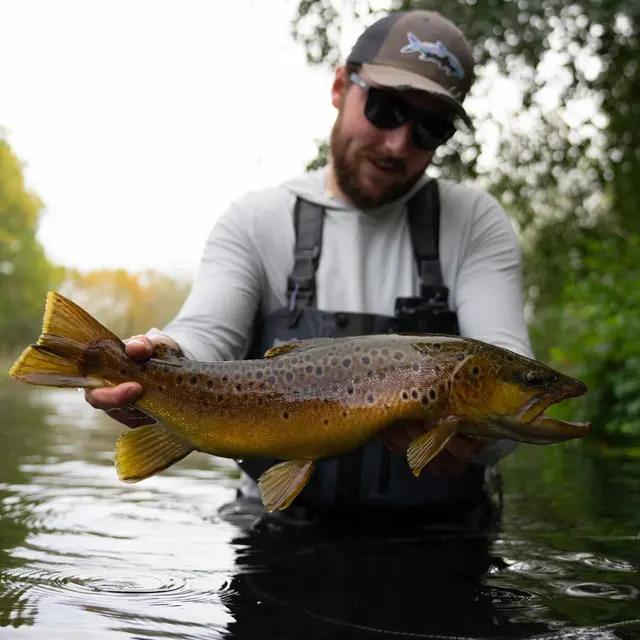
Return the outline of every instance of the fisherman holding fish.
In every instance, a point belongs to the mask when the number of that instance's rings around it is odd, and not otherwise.
[[[216,222],[206,243],[198,275],[182,308],[167,326],[127,340],[126,354],[139,361],[149,360],[155,345],[166,345],[190,360],[217,361],[260,359],[269,349],[274,357],[296,358],[291,341],[395,333],[435,333],[476,339],[532,358],[523,309],[520,248],[507,214],[494,198],[473,185],[429,177],[425,172],[439,146],[446,143],[460,127],[473,127],[463,105],[474,78],[472,51],[459,28],[437,12],[417,10],[391,13],[363,31],[344,64],[336,69],[330,96],[337,113],[330,140],[329,166],[291,179],[275,187],[247,193],[232,204]],[[437,514],[468,513],[486,500],[488,482],[496,476],[496,463],[517,445],[513,439],[488,439],[443,428],[439,453],[432,459],[416,446],[413,453],[428,461],[417,478],[407,463],[407,448],[439,426],[415,419],[398,421],[358,450],[317,460],[312,474],[300,465],[287,476],[287,482],[301,482],[294,505],[305,518],[405,514],[428,521]],[[138,427],[154,421],[132,405],[143,393],[143,384],[133,381],[86,391],[88,403],[126,425]],[[237,460],[244,473],[238,500],[226,510],[262,514],[258,479],[279,460],[266,456]],[[314,361],[310,376],[327,376],[333,360],[346,368],[358,354],[341,351],[348,343]],[[433,391],[421,390],[416,402],[428,403],[449,388],[441,379]],[[532,410],[539,393],[520,409],[519,419]],[[483,370],[469,364],[464,375],[484,377]],[[433,371],[441,371],[437,356],[431,351]],[[386,365],[374,374],[381,377],[391,369]],[[372,358],[382,357],[380,349],[371,348]],[[377,403],[383,392],[362,402]],[[543,384],[530,378],[517,384]],[[345,385],[341,392],[354,393]]]

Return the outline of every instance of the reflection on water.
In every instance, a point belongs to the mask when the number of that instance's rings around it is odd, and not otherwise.
[[[336,528],[325,530],[268,525],[245,529],[220,519],[216,510],[235,496],[236,475],[233,463],[194,453],[177,466],[136,486],[119,483],[110,456],[121,427],[90,408],[79,392],[30,389],[10,385],[0,389],[2,403],[0,461],[0,637],[48,639],[203,638],[524,638],[640,638],[639,469],[635,462],[587,456],[579,446],[523,447],[505,462],[505,513],[499,530],[484,534]]]

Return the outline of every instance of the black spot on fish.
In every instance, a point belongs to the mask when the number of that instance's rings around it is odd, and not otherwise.
[[[403,391],[402,394],[402,398],[403,400],[407,400],[409,399],[409,395],[407,391]]]
[[[465,354],[461,354],[457,356],[457,360],[460,361],[464,360],[466,357],[466,355]]]
[[[262,370],[258,370],[257,372],[256,370],[255,376],[257,380],[262,380],[264,374]]]
[[[332,357],[330,364],[334,367],[338,365],[338,359],[334,357],[333,359]]]
[[[480,371],[479,367],[475,366],[474,366],[472,370],[472,374],[476,376],[480,373]]]
[[[312,374],[314,370],[314,369],[313,365],[307,365],[305,370],[308,374]]]
[[[181,385],[183,380],[182,376],[178,375],[176,379],[176,384],[180,385],[180,383]]]
[[[169,369],[168,367],[164,367],[163,370],[164,373],[169,373]]]
[[[417,399],[418,398],[418,394],[417,390],[413,389],[411,394],[413,399]]]
[[[266,382],[272,385],[276,383],[276,376],[272,375],[269,375]]]
[[[224,398],[224,396],[219,394],[217,398],[218,402],[222,402]]]
[[[316,366],[315,372],[317,376],[322,377],[324,373],[324,369],[320,366],[318,366],[317,368]]]
[[[163,392],[164,390],[164,389],[163,385],[158,385],[157,388],[159,392]]]
[[[345,368],[349,368],[350,367],[352,362],[351,359],[347,359],[349,358],[345,359],[344,358],[343,363],[342,363]]]
[[[295,377],[293,373],[289,371],[286,375],[286,380],[288,383],[292,383],[294,381]]]
[[[190,383],[195,386],[197,384],[198,380],[196,376],[191,376],[190,379]]]
[[[239,383],[235,385],[235,388],[237,392],[242,392],[243,387],[241,383]]]
[[[229,378],[229,376],[225,374],[226,375],[223,375],[221,379],[222,379],[223,382],[227,382]]]
[[[329,420],[325,418],[324,421],[324,425],[328,425],[329,424]]]
[[[429,393],[429,397],[433,400],[435,400],[437,396],[437,394],[435,390],[434,389],[430,389]]]
[[[353,395],[355,391],[353,386],[349,386],[347,389],[348,396],[349,395]]]
[[[363,356],[361,359],[362,364],[367,365],[371,364],[371,360],[369,356]]]
[[[434,370],[435,370],[436,373],[440,373],[442,370],[440,366],[435,366]]]
[[[290,416],[288,412],[284,411],[282,415],[283,419],[288,420]]]
[[[342,413],[342,415],[345,419],[348,415],[348,413],[345,409]]]
[[[373,404],[375,401],[375,397],[373,393],[369,393],[368,395],[367,393],[366,399],[369,404]]]
[[[265,400],[261,397],[258,397],[257,399],[257,403],[258,405],[262,405],[264,401]]]
[[[514,361],[514,357],[511,355],[507,355],[506,357],[507,361],[512,362]]]
[[[121,370],[120,368],[120,374],[124,376],[128,373],[127,372],[126,369],[122,368]]]

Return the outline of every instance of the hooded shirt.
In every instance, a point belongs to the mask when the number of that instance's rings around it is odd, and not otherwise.
[[[408,194],[389,204],[362,212],[327,191],[327,167],[288,180],[271,188],[249,192],[232,203],[213,226],[203,251],[200,266],[188,297],[175,318],[161,330],[153,328],[148,335],[160,333],[172,338],[188,358],[208,361],[242,359],[250,348],[255,312],[265,315],[288,304],[285,288],[294,263],[295,236],[293,210],[298,195],[325,208],[322,247],[316,278],[316,306],[322,311],[366,313],[394,316],[396,297],[419,295],[420,285],[406,213],[406,201],[431,178],[425,174]],[[442,277],[449,290],[449,305],[457,314],[460,334],[502,347],[533,358],[523,309],[521,255],[518,238],[504,209],[491,195],[472,185],[439,179],[441,209],[439,247]],[[473,462],[489,464],[516,447],[514,442],[498,441],[484,450]]]

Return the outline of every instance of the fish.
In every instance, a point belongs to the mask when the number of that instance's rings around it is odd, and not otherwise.
[[[154,421],[121,433],[115,444],[114,464],[121,482],[136,483],[164,471],[194,451],[237,460],[258,457],[277,460],[257,481],[266,511],[285,510],[304,488],[320,459],[335,457],[359,449],[398,421],[417,420],[434,427],[412,440],[406,454],[408,466],[416,477],[457,433],[480,438],[508,439],[533,444],[551,444],[589,435],[592,424],[559,420],[544,413],[553,404],[586,393],[586,385],[541,363],[495,345],[465,337],[436,334],[389,334],[298,340],[272,347],[259,359],[208,362],[188,359],[178,351],[159,344],[150,360],[135,360],[126,355],[124,342],[73,301],[55,292],[47,293],[42,330],[37,342],[26,347],[10,369],[10,375],[22,384],[89,389],[114,386],[127,381],[140,382],[144,392],[134,405]]]
[[[464,78],[464,71],[459,61],[446,47],[441,41],[432,42],[422,41],[416,36],[410,32],[407,35],[409,43],[401,48],[400,52],[404,54],[413,53],[418,53],[419,60],[436,62],[444,71],[448,75],[455,75],[461,79]]]

